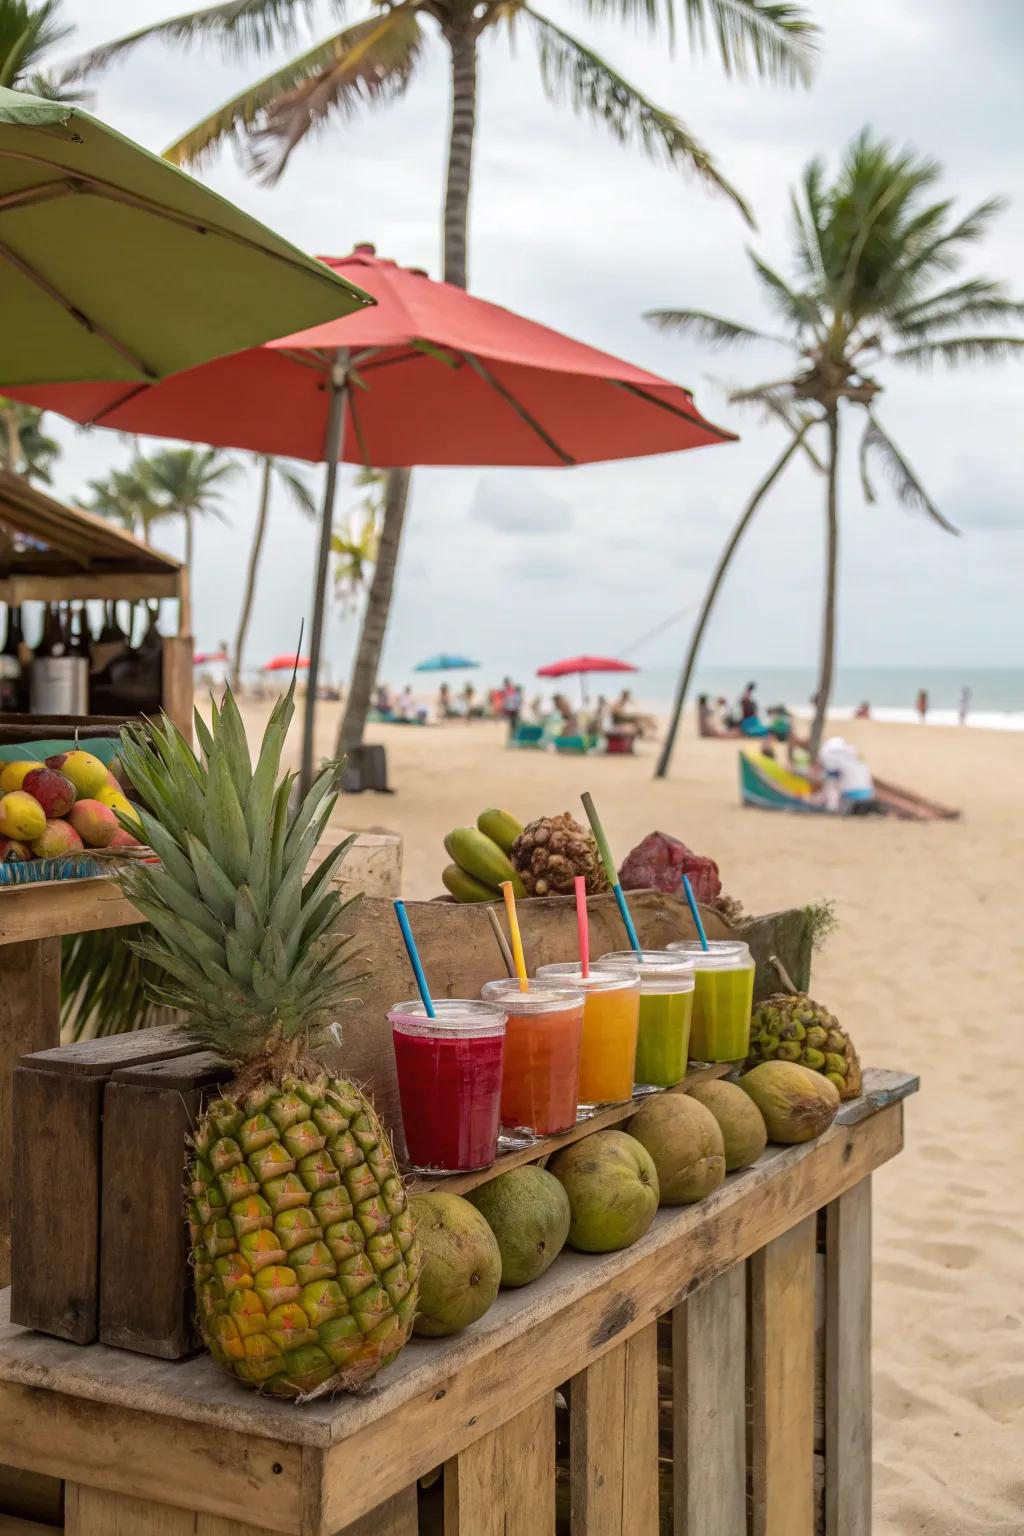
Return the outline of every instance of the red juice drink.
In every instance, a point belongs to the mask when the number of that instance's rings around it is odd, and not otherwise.
[[[407,1158],[414,1171],[431,1174],[454,1173],[488,1167],[496,1158],[499,1124],[506,1015],[501,1008],[477,1000],[435,1000],[436,1019],[427,1018],[422,1002],[401,1003],[390,1011]]]
[[[695,969],[695,990],[690,1052],[696,1062],[730,1062],[744,1059],[748,1055],[755,964],[747,944],[736,940],[709,940],[706,952],[697,939],[670,944],[670,951],[692,961]]]
[[[565,1131],[576,1125],[583,1009],[583,992],[550,986],[539,980],[528,981],[524,992],[515,978],[487,982],[481,992],[486,1000],[499,1006],[507,1016],[501,1106],[501,1128],[513,1134],[541,1137]]]
[[[664,950],[643,950],[639,955],[630,950],[605,954],[599,961],[600,966],[626,968],[640,972],[639,1026],[635,1068],[636,1092],[673,1086],[686,1076],[694,992],[694,968],[689,960]]]

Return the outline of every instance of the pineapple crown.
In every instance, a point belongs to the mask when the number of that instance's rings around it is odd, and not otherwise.
[[[144,838],[160,859],[160,864],[135,863],[119,876],[121,888],[152,926],[132,947],[162,970],[164,980],[148,988],[155,1002],[182,1011],[189,1036],[235,1064],[277,1059],[286,1066],[300,1056],[311,1032],[330,1023],[335,1007],[362,978],[341,974],[352,953],[352,940],[338,934],[339,919],[359,898],[344,902],[328,878],[355,839],[342,841],[306,880],[305,869],[336,804],[339,763],[328,763],[296,810],[289,809],[294,773],[278,777],[283,746],[294,712],[295,680],[271,713],[255,765],[251,763],[243,722],[230,689],[219,707],[213,702],[209,728],[196,711],[195,726],[201,761],[169,718],[145,727],[126,727],[121,734],[122,760],[144,806],[140,810]]]

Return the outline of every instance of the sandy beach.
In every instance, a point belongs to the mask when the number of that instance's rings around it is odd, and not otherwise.
[[[580,790],[593,791],[614,846],[623,853],[653,828],[669,831],[719,861],[725,889],[753,912],[833,898],[840,926],[816,962],[813,990],[852,1030],[864,1062],[919,1071],[923,1090],[907,1107],[907,1151],[877,1175],[875,1245],[876,1531],[883,1536],[1018,1536],[1024,1524],[1024,1188],[1018,1176],[1024,1148],[1015,1044],[1024,980],[1020,914],[1024,907],[1024,831],[1018,798],[1024,771],[1024,734],[854,722],[842,729],[861,746],[878,775],[963,808],[961,821],[925,824],[795,817],[743,810],[737,797],[735,744],[682,738],[671,780],[654,783],[651,746],[634,758],[571,759],[506,751],[500,725],[455,723],[437,728],[370,727],[369,739],[386,743],[394,797],[352,796],[343,802],[346,825],[395,829],[405,837],[404,895],[427,898],[439,892],[443,834],[490,804],[508,808],[521,818],[578,807]],[[325,756],[333,741],[336,707],[324,706],[319,717]]]

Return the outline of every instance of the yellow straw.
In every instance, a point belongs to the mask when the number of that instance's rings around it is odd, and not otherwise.
[[[524,993],[528,991],[528,980],[521,935],[517,916],[514,890],[511,881],[505,881],[500,885],[504,898],[511,940],[515,971],[518,978],[520,991]]]

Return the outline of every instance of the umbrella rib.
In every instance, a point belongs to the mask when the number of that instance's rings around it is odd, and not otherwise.
[[[0,196],[0,212],[32,206],[62,198],[79,189],[70,181],[61,180],[44,183]]]
[[[510,390],[497,379],[474,354],[463,352],[463,357],[480,377],[495,391],[536,434],[555,455],[567,466],[574,466],[578,461],[564,451],[532,414],[517,400]]]
[[[23,276],[38,287],[67,312],[69,316],[86,330],[95,335],[149,379],[156,379],[159,375],[125,344],[97,322],[91,319],[8,245],[0,240],[0,259],[5,260]]]
[[[610,380],[613,385],[690,423],[717,436],[721,441],[737,441],[736,435],[715,426],[698,415],[688,412],[677,406],[661,399],[638,386],[622,380]]]

